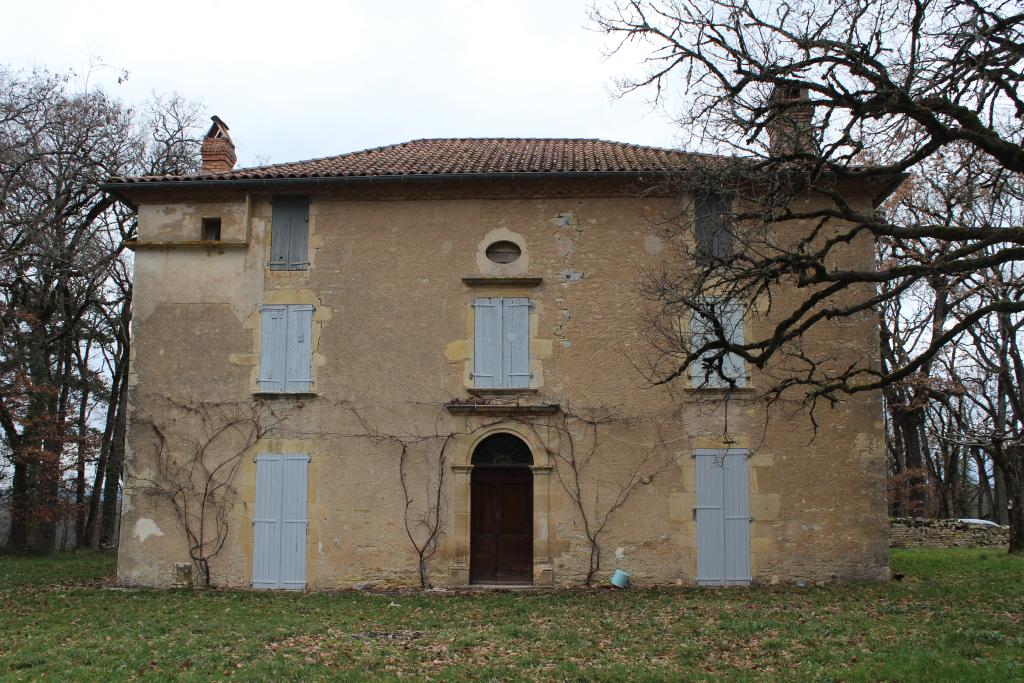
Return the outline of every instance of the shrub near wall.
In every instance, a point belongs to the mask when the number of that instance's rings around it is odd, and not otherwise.
[[[944,519],[904,518],[890,518],[889,547],[904,547],[908,548],[921,547],[933,548],[942,547],[1007,547],[1009,539],[1009,528],[984,526]]]

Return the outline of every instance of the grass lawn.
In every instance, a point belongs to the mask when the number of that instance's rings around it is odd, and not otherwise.
[[[1024,558],[1010,558],[1003,551],[954,549],[895,551],[892,565],[907,578],[890,584],[817,587],[762,587],[724,590],[684,589],[456,595],[302,594],[231,592],[122,591],[104,587],[102,580],[113,572],[114,557],[76,552],[51,558],[0,557],[0,680],[357,680],[367,678],[646,680],[772,679],[825,680],[962,680],[1007,681],[1024,679]]]

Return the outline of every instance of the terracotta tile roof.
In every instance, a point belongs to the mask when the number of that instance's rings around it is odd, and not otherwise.
[[[485,138],[475,139],[448,138],[417,140],[329,157],[250,168],[236,169],[230,172],[184,176],[167,175],[114,177],[109,182],[113,184],[159,182],[305,178],[407,176],[443,176],[472,174],[645,173],[670,173],[692,168],[696,161],[708,156],[661,148],[592,139]]]

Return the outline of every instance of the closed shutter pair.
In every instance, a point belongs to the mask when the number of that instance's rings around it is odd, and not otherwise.
[[[256,486],[253,525],[253,556],[252,587],[260,589],[285,589],[302,590],[306,584],[306,573],[308,462],[308,454],[261,454],[256,457]]]
[[[269,266],[271,270],[303,270],[309,267],[308,245],[309,197],[296,196],[279,196],[272,199],[271,257]]]
[[[313,305],[264,305],[262,309],[261,336],[260,391],[275,393],[296,393],[310,392],[312,383],[311,347]]]
[[[713,359],[716,352],[712,350],[703,353],[700,361],[691,368],[692,385],[698,387],[720,388],[730,386],[730,379],[738,387],[745,386],[745,361],[736,353],[727,353],[722,359],[721,372]],[[726,338],[733,344],[741,346],[744,342],[744,311],[740,305],[732,302],[728,302],[715,306]],[[694,312],[690,326],[692,348],[696,350],[716,339],[713,321],[709,318]]]
[[[530,300],[526,298],[478,298],[474,301],[475,317],[475,334],[473,379],[475,388],[528,388],[532,375],[529,369],[529,313],[531,306]]]
[[[696,470],[697,572],[697,584],[702,585],[747,585],[750,581],[749,529],[750,525],[749,504],[748,452],[744,449],[715,450],[711,449],[695,451]]]

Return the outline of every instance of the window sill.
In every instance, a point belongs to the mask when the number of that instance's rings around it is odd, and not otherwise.
[[[477,396],[495,395],[496,396],[506,396],[520,394],[535,394],[539,391],[537,387],[517,388],[480,388],[472,387],[466,389],[469,394]]]
[[[528,287],[537,287],[543,282],[543,278],[539,277],[491,277],[465,276],[461,278],[465,285],[472,287],[507,287],[511,286]]]
[[[125,242],[125,246],[132,250],[152,248],[205,248],[209,249],[218,248],[244,248],[248,246],[248,241],[202,240],[174,241],[147,241],[129,240]]]
[[[271,392],[257,391],[252,394],[254,398],[263,399],[297,399],[295,400],[313,398],[319,395],[315,392]]]
[[[699,387],[691,386],[682,388],[685,393],[690,393],[712,395],[737,395],[752,396],[757,394],[757,388],[746,384],[745,386],[732,388],[728,387]]]

